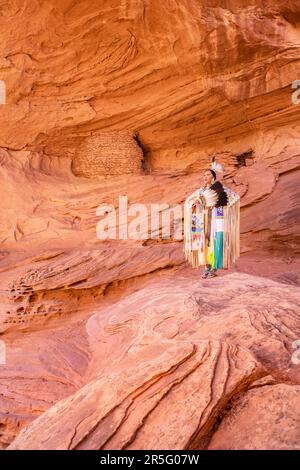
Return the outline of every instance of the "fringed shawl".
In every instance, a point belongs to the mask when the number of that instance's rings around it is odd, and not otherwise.
[[[207,237],[210,236],[210,247],[214,247],[214,242],[216,230],[217,210],[216,206],[219,196],[217,192],[212,189],[199,188],[187,198],[184,205],[184,247],[185,259],[196,269],[210,262],[207,253]],[[227,195],[227,205],[222,206],[224,217],[223,240],[223,268],[227,269],[237,260],[240,254],[240,199],[239,195],[230,189],[223,187],[224,190]],[[209,235],[207,229],[205,222],[209,210],[211,213],[211,230]],[[196,207],[195,213],[192,212],[193,206]]]

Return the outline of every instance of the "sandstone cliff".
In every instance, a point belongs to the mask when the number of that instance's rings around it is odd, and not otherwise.
[[[0,106],[0,212],[0,339],[6,343],[7,365],[0,365],[0,448],[136,449],[175,448],[299,448],[300,366],[292,362],[293,342],[300,338],[299,252],[300,106],[292,101],[292,83],[300,77],[300,9],[298,0],[77,0],[14,0],[0,5],[0,78],[6,85],[6,103]],[[127,195],[129,206],[136,203],[182,204],[188,194],[199,186],[201,173],[214,154],[225,167],[223,183],[241,194],[241,257],[236,267],[212,280],[204,280],[183,261],[182,241],[158,239],[101,241],[96,237],[97,207],[104,202],[118,207],[120,195]]]

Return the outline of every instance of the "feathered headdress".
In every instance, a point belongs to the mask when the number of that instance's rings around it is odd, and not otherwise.
[[[222,164],[218,163],[217,162],[215,157],[212,157],[211,164],[211,169],[215,171],[216,172],[222,172],[223,174],[224,170],[224,166]]]

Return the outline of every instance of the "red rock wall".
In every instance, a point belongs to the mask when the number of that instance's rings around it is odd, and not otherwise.
[[[299,408],[299,366],[291,362],[293,340],[299,339],[300,169],[300,105],[292,103],[292,82],[300,78],[300,0],[13,0],[0,3],[0,80],[6,81],[6,104],[0,106],[0,339],[6,343],[8,363],[0,366],[0,448],[6,448],[27,424],[30,428],[18,437],[11,448],[146,448],[231,448],[299,448],[299,427],[292,413]],[[184,262],[181,241],[155,239],[102,241],[96,238],[97,208],[102,203],[114,205],[119,216],[119,195],[128,195],[128,203],[150,203],[182,204],[189,193],[201,185],[201,171],[209,165],[211,156],[216,155],[226,170],[222,181],[241,194],[241,255],[238,266],[214,279],[204,280]]]

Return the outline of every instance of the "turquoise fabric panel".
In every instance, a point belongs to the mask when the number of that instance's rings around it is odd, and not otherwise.
[[[223,267],[223,232],[216,232],[215,234],[214,247],[214,262],[213,267],[219,269],[217,268],[222,269]]]

